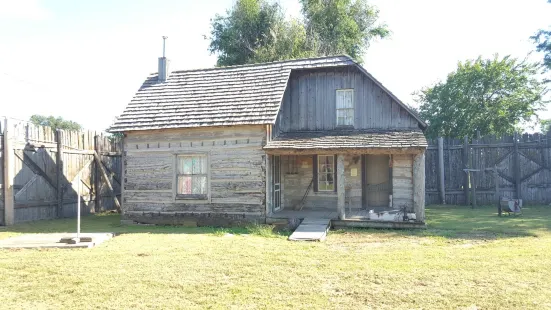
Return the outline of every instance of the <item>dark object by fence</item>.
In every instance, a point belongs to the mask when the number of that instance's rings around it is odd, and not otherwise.
[[[522,210],[522,199],[504,199],[506,200],[502,200],[499,202],[498,215],[501,216],[503,212],[507,212],[510,216],[511,213],[516,214],[521,214]]]

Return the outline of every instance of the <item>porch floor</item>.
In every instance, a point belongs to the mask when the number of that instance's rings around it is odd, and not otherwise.
[[[282,220],[287,221],[291,219],[326,219],[331,220],[331,227],[334,228],[357,227],[366,228],[379,228],[402,229],[424,229],[426,226],[424,222],[410,221],[392,221],[374,220],[370,219],[369,214],[370,210],[356,209],[349,210],[348,207],[345,212],[345,220],[339,220],[337,211],[319,210],[284,210],[273,213],[266,218],[266,223],[271,224],[280,223]],[[379,212],[393,209],[387,208],[372,208],[373,212]]]
[[[276,212],[272,213],[269,217],[274,218],[296,218],[301,219],[308,218],[327,219],[338,220],[338,214],[336,211],[322,210],[283,210]],[[369,220],[369,210],[363,210],[357,209],[350,211],[346,210],[346,219],[355,220]]]

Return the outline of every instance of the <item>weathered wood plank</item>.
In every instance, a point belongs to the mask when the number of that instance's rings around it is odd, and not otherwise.
[[[97,153],[94,153],[94,157],[96,161],[97,166],[98,166],[102,176],[110,191],[114,196],[113,195],[113,200],[115,204],[118,211],[120,212],[121,210],[121,205],[118,199],[115,194],[115,192],[107,174],[102,163],[101,159]]]
[[[14,135],[10,120],[6,118],[4,122],[3,147],[3,160],[4,168],[3,170],[4,174],[3,178],[4,196],[4,223],[6,226],[15,224],[14,180],[15,175],[14,166],[14,152],[13,148],[14,140]]]

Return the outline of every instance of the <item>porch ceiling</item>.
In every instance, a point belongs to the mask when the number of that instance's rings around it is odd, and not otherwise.
[[[364,153],[418,153],[423,151],[427,146],[427,140],[421,130],[370,130],[356,131],[349,130],[345,131],[327,131],[305,132],[294,132],[284,133],[272,140],[268,142],[264,148],[268,153],[293,152],[297,153],[324,152],[342,151]]]

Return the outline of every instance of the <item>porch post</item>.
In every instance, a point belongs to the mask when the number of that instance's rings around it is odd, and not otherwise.
[[[345,181],[344,160],[344,154],[338,154],[337,157],[337,193],[338,199],[337,212],[340,220],[345,220],[345,185],[346,179]]]
[[[265,155],[266,160],[266,164],[265,162],[266,168],[265,182],[266,184],[266,195],[265,208],[266,206],[265,215],[267,216],[271,215],[272,211],[273,192],[272,187],[273,187],[272,176],[272,156],[268,154]]]
[[[418,154],[414,155],[413,164],[413,200],[414,210],[416,217],[416,221],[424,222],[425,218],[425,155],[424,151]]]

